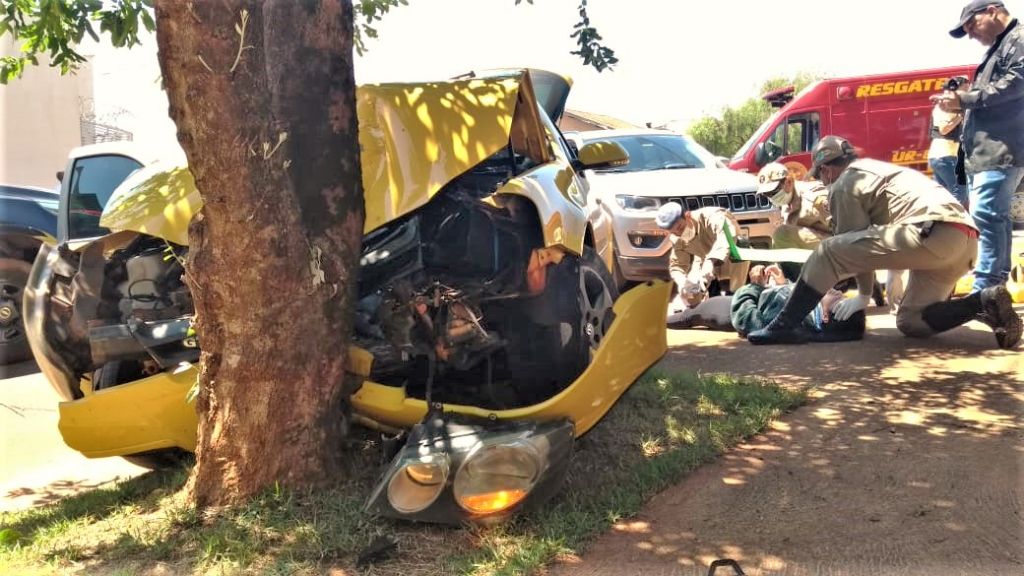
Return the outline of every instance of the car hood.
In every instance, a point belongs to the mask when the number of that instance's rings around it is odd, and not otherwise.
[[[594,173],[590,179],[591,190],[597,193],[620,193],[640,196],[667,197],[715,193],[755,192],[756,188],[756,177],[749,174],[726,169],[714,168],[712,169],[673,169],[615,173],[611,172]]]
[[[512,137],[518,150],[543,163],[552,160],[552,151],[548,148],[530,73],[521,69],[507,75],[438,82],[364,85],[357,88],[357,108],[366,219],[364,233],[413,211],[429,202],[446,184],[504,148]],[[160,237],[182,245],[188,244],[187,226],[202,203],[188,168],[181,165],[155,165],[134,173],[115,191],[104,210],[100,224],[114,232],[129,230]]]

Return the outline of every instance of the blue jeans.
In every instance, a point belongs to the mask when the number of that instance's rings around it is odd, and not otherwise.
[[[1012,167],[1003,169],[983,171],[969,176],[970,188],[970,211],[979,230],[979,244],[978,261],[975,268],[975,278],[972,291],[977,292],[988,287],[1005,284],[1009,276],[1011,261],[1012,223],[1010,215],[1011,199],[1024,175],[1024,168]]]
[[[931,166],[935,180],[948,190],[962,206],[967,207],[968,203],[968,193],[967,186],[958,184],[955,173],[955,168],[957,160],[956,156],[946,156],[942,157],[929,159],[929,165]]]

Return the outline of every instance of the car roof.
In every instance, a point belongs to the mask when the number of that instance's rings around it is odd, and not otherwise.
[[[39,200],[53,200],[59,198],[59,191],[52,189],[47,189],[42,187],[21,185],[4,184],[0,184],[0,196],[11,198],[17,198]]]

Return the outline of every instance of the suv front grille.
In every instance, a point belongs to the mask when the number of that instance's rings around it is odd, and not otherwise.
[[[688,210],[693,210],[705,207],[716,206],[728,209],[733,212],[747,212],[771,209],[771,205],[766,197],[756,195],[752,192],[746,193],[721,193],[693,196],[668,198],[667,201],[676,202],[683,206]]]

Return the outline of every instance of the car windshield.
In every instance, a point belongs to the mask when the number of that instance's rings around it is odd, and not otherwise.
[[[649,134],[607,137],[602,137],[601,140],[608,140],[616,142],[623,146],[629,154],[629,164],[596,170],[600,172],[632,172],[673,169],[710,168],[716,167],[714,156],[694,141],[682,135],[668,133],[666,134]]]
[[[733,161],[743,158],[747,153],[749,149],[755,145],[769,129],[780,113],[776,112],[763,122],[754,133],[739,149],[732,158]]]

